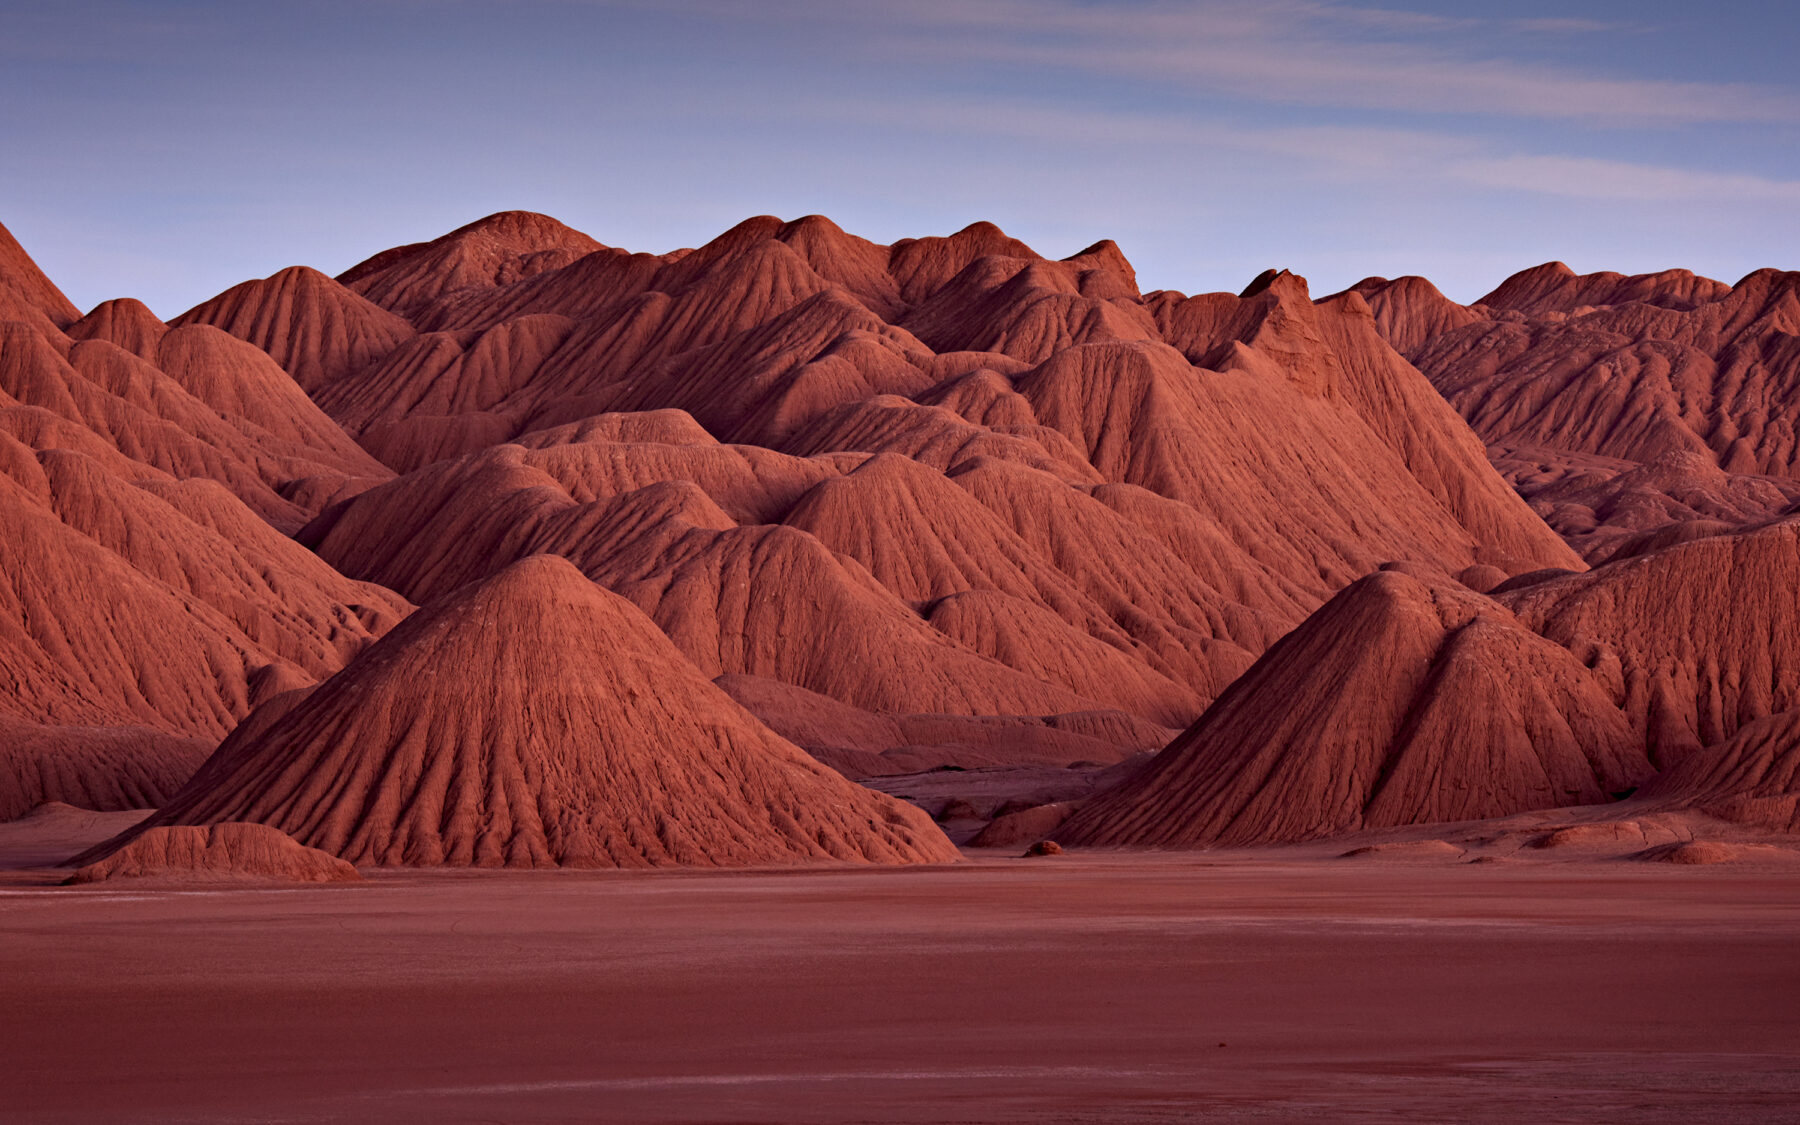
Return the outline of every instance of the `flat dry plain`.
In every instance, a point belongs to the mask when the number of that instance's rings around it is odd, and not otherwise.
[[[667,873],[398,873],[322,888],[48,888],[15,834],[8,885],[0,889],[0,1040],[7,1121],[1171,1122],[1176,1121],[1775,1121],[1800,1119],[1800,873],[1791,868],[1677,868],[1616,863],[1431,865],[1335,860],[1307,851],[1239,856],[1093,853],[922,869]]]

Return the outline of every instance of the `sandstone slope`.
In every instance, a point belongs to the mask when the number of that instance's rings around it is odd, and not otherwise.
[[[0,809],[12,816],[47,798],[100,809],[146,807],[173,794],[212,745],[265,694],[327,675],[411,608],[393,592],[346,578],[286,537],[327,503],[393,475],[364,452],[263,352],[210,326],[169,328],[135,300],[111,300],[80,317],[18,246],[0,230],[0,524],[0,677],[0,718],[8,732]]]
[[[704,674],[767,678],[874,713],[1039,716],[1100,710],[1161,727],[1186,725],[1274,641],[1345,585],[1391,558],[1506,575],[1582,563],[1505,485],[1464,423],[1381,337],[1372,308],[1356,293],[1314,302],[1298,277],[1273,273],[1244,296],[1139,292],[1129,261],[1109,242],[1052,262],[990,225],[880,247],[819,218],[751,218],[697,250],[650,256],[604,247],[543,216],[504,212],[431,242],[383,252],[335,280],[296,269],[233,290],[177,320],[217,325],[267,349],[333,418],[404,477],[331,506],[300,537],[340,570],[426,602],[532,553],[557,552],[649,613]]]
[[[1581,573],[1547,573],[1508,581],[1484,598],[1418,567],[1400,566],[1354,583],[1277,644],[1139,775],[1090,802],[1058,833],[1061,842],[1139,846],[1213,846],[1296,841],[1373,828],[1484,818],[1627,798],[1642,784],[1668,807],[1766,808],[1762,822],[1786,828],[1788,713],[1800,707],[1800,518],[1678,543]]]
[[[1456,305],[1421,278],[1369,278],[1352,289],[1367,298],[1386,337],[1422,371],[1472,425],[1508,478],[1590,562],[1601,561],[1634,535],[1689,521],[1742,523],[1772,516],[1800,498],[1800,448],[1792,406],[1800,389],[1800,274],[1761,269],[1730,286],[1679,269],[1631,277],[1612,273],[1578,275],[1559,262],[1518,273],[1472,306]]]
[[[1800,711],[1784,711],[1742,726],[1732,738],[1696,753],[1644,786],[1638,795],[1639,802],[1654,808],[1687,808],[1747,826],[1787,833],[1800,833]]]
[[[1630,790],[1654,772],[1603,685],[1566,650],[1532,633],[1504,608],[1445,579],[1401,569],[1378,572],[1352,585],[1277,644],[1194,724],[1132,778],[1083,806],[1056,834],[1061,843],[1171,847],[1228,846],[1295,841],[1400,825],[1496,817],[1530,810],[1599,802]]]
[[[698,673],[635,607],[589,582],[565,560],[534,556],[417,613],[342,671],[268,720],[249,723],[225,743],[188,786],[143,828],[241,821],[271,825],[302,843],[358,864],[452,866],[731,866],[819,862],[899,863],[952,861],[957,853],[925,815],[841,778],[762,726]],[[79,859],[85,864],[130,843],[136,830]]]

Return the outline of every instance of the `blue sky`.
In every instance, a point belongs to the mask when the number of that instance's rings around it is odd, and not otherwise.
[[[1760,266],[1800,266],[1800,16],[1786,2],[1517,2],[1270,0],[1107,2],[1076,0],[390,0],[0,3],[0,218],[83,309],[111,296],[137,295],[166,318],[235,283],[299,262],[337,273],[367,255],[510,207],[545,211],[609,244],[655,252],[700,243],[747,215],[825,213],[850,230],[885,242],[991,220],[1053,257],[1113,236],[1137,265],[1144,288],[1235,289],[1268,265],[1305,274],[1320,295],[1372,274],[1424,273],[1459,300],[1473,300],[1514,270],[1556,257],[1581,270],[1686,267],[1731,281]]]

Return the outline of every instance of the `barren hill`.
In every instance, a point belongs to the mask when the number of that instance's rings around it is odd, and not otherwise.
[[[1189,723],[1244,667],[1338,589],[1388,559],[1411,559],[1457,572],[1480,564],[1507,574],[1581,564],[1495,475],[1465,424],[1380,336],[1372,310],[1355,294],[1313,303],[1300,279],[1282,274],[1248,297],[1139,293],[1131,266],[1111,242],[1053,262],[985,223],[948,236],[878,246],[817,217],[750,219],[696,250],[657,256],[604,247],[542,216],[506,212],[425,244],[382,252],[335,281],[297,268],[239,287],[177,320],[214,324],[268,349],[331,416],[403,476],[335,504],[300,536],[338,569],[425,603],[530,553],[557,552],[646,611],[704,672],[773,680],[877,713],[1035,716],[1106,710],[1161,726]]]
[[[1149,846],[1235,845],[1302,840],[1369,828],[1494,817],[1536,809],[1602,802],[1643,782],[1654,770],[1605,686],[1568,651],[1536,635],[1498,604],[1443,579],[1401,570],[1378,572],[1353,584],[1281,641],[1143,772],[1090,803],[1056,833],[1062,843]]]
[[[1760,269],[1731,286],[1678,269],[1634,277],[1611,273],[1578,275],[1559,262],[1518,273],[1472,306],[1455,305],[1422,278],[1367,279],[1352,289],[1368,300],[1386,337],[1423,371],[1485,441],[1497,467],[1590,562],[1602,561],[1632,538],[1675,523],[1710,521],[1735,525],[1770,518],[1800,502],[1800,448],[1793,405],[1800,394],[1800,274]]]
[[[1203,846],[1295,841],[1369,828],[1483,818],[1623,798],[1648,781],[1667,807],[1731,807],[1739,799],[1787,809],[1792,804],[1791,714],[1800,704],[1800,518],[1673,545],[1584,573],[1525,577],[1483,598],[1420,569],[1376,573],[1345,590],[1276,645],[1141,774],[1098,796],[1058,832],[1063,842],[1145,846]],[[1771,811],[1763,819],[1785,831],[1791,821]]]
[[[529,212],[502,212],[433,240],[379,252],[335,279],[300,264],[237,286],[165,324],[127,297],[77,311],[8,235],[0,243],[0,674],[0,717],[14,730],[0,810],[58,799],[109,808],[166,801],[206,746],[226,741],[155,823],[260,822],[355,862],[502,865],[913,861],[951,856],[938,830],[815,764],[794,743],[857,778],[925,768],[1110,765],[1177,738],[1153,765],[1077,812],[1065,843],[1249,843],[1601,802],[1715,754],[1765,717],[1800,708],[1795,410],[1800,330],[1795,275],[1762,271],[1731,287],[1678,271],[1635,278],[1541,266],[1465,308],[1420,278],[1376,279],[1316,301],[1301,277],[1270,269],[1238,294],[1143,293],[1121,248],[1106,240],[1054,261],[990,224],[881,246],[819,217],[752,217],[695,250],[635,254]]]
[[[706,680],[640,612],[557,557],[537,556],[520,562],[414,615],[340,672],[269,720],[245,723],[159,814],[78,862],[91,863],[149,829],[238,821],[270,825],[304,844],[358,864],[486,866],[731,866],[827,861],[888,863],[954,861],[957,853],[923,813],[848,781],[773,734]]]

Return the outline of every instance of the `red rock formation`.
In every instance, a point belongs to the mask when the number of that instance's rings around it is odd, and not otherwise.
[[[1800,833],[1800,711],[1784,711],[1742,726],[1731,739],[1700,751],[1650,781],[1637,793],[1637,801],[1652,808],[1691,808],[1725,820],[1779,832]]]
[[[105,340],[153,364],[158,361],[157,346],[169,328],[140,302],[132,298],[119,298],[99,304],[85,316],[65,329],[66,335],[73,340]]]
[[[309,777],[264,775],[248,746],[289,745],[293,762],[334,761],[322,738],[401,738],[347,694],[382,662],[356,655],[411,608],[398,596],[447,605],[534,555],[555,554],[654,621],[684,677],[719,678],[775,726],[852,774],[949,763],[1113,761],[1199,718],[1152,773],[1168,777],[1120,832],[1190,842],[1275,839],[1596,800],[1693,751],[1788,701],[1786,642],[1754,636],[1751,609],[1786,629],[1786,602],[1765,576],[1791,566],[1775,530],[1755,542],[1721,533],[1787,512],[1798,319],[1791,275],[1758,274],[1729,289],[1684,274],[1636,278],[1536,270],[1464,309],[1419,278],[1375,279],[1316,302],[1293,274],[1270,270],[1240,294],[1140,293],[1130,264],[1109,241],[1052,262],[988,224],[885,248],[818,218],[751,218],[696,250],[655,256],[610,249],[545,217],[511,211],[367,260],[335,280],[299,267],[221,294],[167,325],[123,299],[78,319],[23,255],[0,242],[0,373],[0,506],[17,516],[0,603],[0,664],[22,687],[1,709],[34,723],[129,724],[213,738],[245,719],[203,789],[239,777],[244,803],[282,786],[324,811],[306,827],[365,853],[528,863],[591,859],[603,835],[610,863],[684,858],[619,806],[594,807],[606,833],[515,817],[504,841],[468,829],[432,838],[430,801],[379,843]],[[1741,611],[1695,591],[1708,567],[1752,592]],[[72,573],[105,575],[104,589],[63,597]],[[709,685],[694,704],[749,719]],[[507,597],[497,611],[539,621],[529,599]],[[419,724],[455,701],[422,691]],[[1493,455],[1554,531],[1494,472]],[[779,824],[779,855],[806,853]],[[1405,572],[1354,582],[1390,559]]]
[[[1480,310],[1467,308],[1449,299],[1425,277],[1408,276],[1390,281],[1386,278],[1372,277],[1359,282],[1348,291],[1361,294],[1370,305],[1382,334],[1399,353],[1409,356],[1434,338],[1474,324],[1482,323],[1487,319]]]
[[[1800,709],[1800,586],[1800,519],[1681,542],[1584,573],[1519,578],[1484,600],[1442,583],[1379,573],[1352,586],[1276,645],[1141,775],[1091,803],[1062,835],[1069,842],[1192,847],[1302,839],[1360,828],[1478,817],[1605,800],[1665,771],[1644,789],[1666,804],[1732,808],[1740,796],[1764,825],[1785,829],[1787,719],[1763,719]]]
[[[1274,275],[1249,298],[1138,294],[1130,265],[1110,242],[1053,263],[983,223],[950,237],[876,247],[820,219],[751,218],[692,253],[659,257],[596,249],[565,266],[530,272],[518,263],[571,237],[550,219],[511,215],[483,221],[434,243],[381,254],[344,277],[429,329],[313,390],[320,404],[411,480],[364,493],[311,526],[302,538],[343,570],[427,601],[531,552],[556,551],[651,614],[705,673],[762,676],[881,712],[1023,715],[1118,707],[1155,724],[1187,722],[1274,640],[1343,584],[1390,557],[1511,573],[1581,565],[1494,475],[1465,426],[1379,337],[1372,312],[1355,294],[1313,304],[1298,278]],[[292,318],[284,337],[336,357],[345,300],[312,278],[236,291],[208,307],[260,341],[255,324]],[[626,432],[616,418],[688,417],[674,432]],[[522,458],[488,448],[509,439],[536,450]],[[889,454],[865,472],[857,453]],[[789,639],[805,626],[813,638],[803,651]]]
[[[1689,310],[1728,295],[1731,286],[1678,269],[1643,275],[1627,276],[1612,272],[1578,275],[1562,262],[1551,262],[1517,273],[1476,303],[1495,310],[1514,310],[1529,314],[1572,311],[1584,307],[1641,303],[1669,309]]]
[[[1653,771],[1602,682],[1567,651],[1535,635],[1497,604],[1423,571],[1383,571],[1353,584],[1276,645],[1193,725],[1132,778],[1090,801],[1056,831],[1063,844],[1187,847],[1297,841],[1370,828],[1479,818],[1604,800],[1643,781]]]
[[[0,314],[14,317],[27,304],[37,311],[24,322],[0,323],[0,610],[0,706],[9,744],[0,803],[11,815],[42,799],[104,808],[142,807],[160,802],[185,782],[205,750],[267,693],[330,674],[411,608],[392,592],[346,579],[279,532],[299,527],[328,499],[392,475],[355,445],[263,352],[208,326],[168,329],[135,300],[112,300],[79,319],[8,238],[0,241],[0,278],[15,299]]]
[[[64,885],[82,885],[117,879],[147,879],[162,882],[283,882],[316,883],[353,882],[361,879],[352,864],[312,848],[304,847],[277,830],[261,824],[221,823],[205,827],[161,827],[146,831],[106,857],[79,867]]]
[[[1645,463],[1543,449],[1495,449],[1491,453],[1496,468],[1552,527],[1593,565],[1691,539],[1777,518],[1800,504],[1800,479],[1726,473],[1709,454],[1690,452],[1665,453]]]
[[[212,324],[263,349],[309,392],[314,392],[383,358],[414,334],[407,321],[376,305],[332,279],[309,268],[296,265],[262,280],[245,282],[175,318],[172,325]]]
[[[1800,275],[1763,269],[1730,286],[1680,270],[1630,277],[1612,273],[1576,275],[1559,262],[1520,272],[1474,306],[1458,307],[1417,278],[1359,283],[1388,339],[1421,368],[1488,444],[1495,460],[1542,514],[1593,562],[1606,557],[1633,535],[1689,520],[1755,521],[1773,514],[1769,501],[1783,480],[1800,479],[1800,449],[1790,408],[1800,390]],[[1592,474],[1610,461],[1613,486]],[[1632,472],[1632,463],[1658,466],[1652,474]],[[1738,478],[1726,485],[1718,470]]]
[[[1772,525],[1680,543],[1577,575],[1556,578],[1497,595],[1525,624],[1574,653],[1605,682],[1609,693],[1620,703],[1654,762],[1666,769],[1706,746],[1728,740],[1744,725],[1763,716],[1800,707],[1800,567],[1800,520],[1790,518]]]
[[[885,252],[814,216],[791,223],[764,217],[747,221],[691,254],[657,258],[600,252],[510,285],[460,288],[410,315],[439,330],[317,390],[322,404],[392,463],[405,468],[602,412],[682,408],[721,438],[812,453],[849,448],[899,452],[944,469],[983,452],[1077,479],[1132,480],[1192,504],[1201,489],[1251,478],[1303,481],[1298,498],[1275,495],[1237,503],[1261,516],[1241,534],[1292,536],[1281,507],[1335,481],[1365,481],[1369,495],[1320,497],[1318,515],[1354,509],[1380,526],[1386,509],[1418,507],[1404,492],[1422,488],[1418,503],[1448,510],[1452,530],[1435,518],[1386,519],[1389,535],[1366,555],[1345,548],[1368,532],[1325,528],[1288,563],[1320,597],[1382,558],[1413,556],[1461,569],[1477,551],[1516,570],[1572,563],[1482,465],[1479,447],[1374,330],[1372,314],[1352,296],[1313,307],[1298,279],[1279,279],[1249,299],[1142,298],[1117,246],[1099,244],[1063,263],[1049,262],[985,223],[951,237],[899,243]],[[1130,420],[1147,416],[1084,387],[1093,405],[1040,401],[1060,379],[1048,371],[1019,383],[1053,385],[1022,396],[991,381],[1021,362],[1054,364],[1086,342],[1127,340],[1152,349],[1161,338],[1175,342],[1192,362],[1225,369],[1198,381],[1188,361],[1161,359],[1152,394],[1207,388],[1193,412],[1140,435]],[[948,353],[993,356],[980,398],[944,390],[961,421],[914,407],[941,380]],[[269,317],[292,305],[299,339],[336,339],[334,306],[320,300],[308,305],[258,290]],[[1071,404],[1117,418],[1105,440],[1166,463],[1130,466],[1089,445],[1094,425],[1068,416]],[[358,285],[425,252],[415,246],[380,256],[351,279]],[[1223,443],[1255,457],[1220,482],[1209,450]],[[1101,371],[1134,362],[1126,352],[1095,353]],[[1235,403],[1221,402],[1232,369],[1242,369]],[[1270,456],[1269,444],[1291,440],[1291,454]],[[1293,434],[1285,439],[1267,421],[1277,416]],[[443,249],[474,237],[461,232],[442,240]]]
[[[258,679],[273,665],[305,680],[330,673],[411,608],[388,590],[349,580],[257,519],[223,488],[208,481],[124,480],[100,459],[60,449],[36,453],[0,434],[0,508],[8,534],[0,537],[0,665],[12,689],[0,698],[0,710],[30,721],[79,725],[147,725],[170,733],[217,738],[249,709]]]
[[[4,226],[0,224],[0,321],[20,321],[52,334],[73,324],[80,316],[79,311],[41,270]]]
[[[377,481],[392,475],[360,449],[263,353],[206,326],[176,329],[144,343],[150,361],[101,337],[80,341],[61,353],[42,336],[16,324],[0,326],[0,426],[34,448],[70,448],[92,453],[104,445],[108,462],[122,466],[114,451],[136,465],[120,473],[207,479],[222,483],[265,519],[288,532],[299,528],[315,511],[294,501],[300,483],[312,478]]]
[[[486,866],[728,866],[825,861],[888,863],[953,861],[956,851],[923,814],[842,779],[772,733],[699,675],[647,618],[622,599],[595,586],[563,559],[528,559],[415,615],[347,668],[271,719],[227,740],[185,790],[142,827],[246,821],[278,827],[302,843],[359,864]],[[90,862],[136,839],[136,829],[79,860]]]
[[[516,211],[493,214],[427,243],[398,247],[374,256],[338,276],[337,281],[402,317],[436,304],[451,294],[500,288],[530,277],[562,268],[587,255],[607,249],[602,244],[544,215]]]
[[[1121,711],[1081,712],[1047,716],[912,714],[875,714],[791,685],[754,676],[727,675],[716,678],[715,684],[781,736],[847,776],[858,779],[922,771],[948,765],[964,769],[992,766],[1110,764],[1164,745],[1175,732]]]
[[[181,788],[210,753],[212,742],[177,736],[149,728],[129,726],[76,727],[43,725],[0,716],[0,821],[15,819],[46,803],[56,802],[96,811],[156,808]]]

